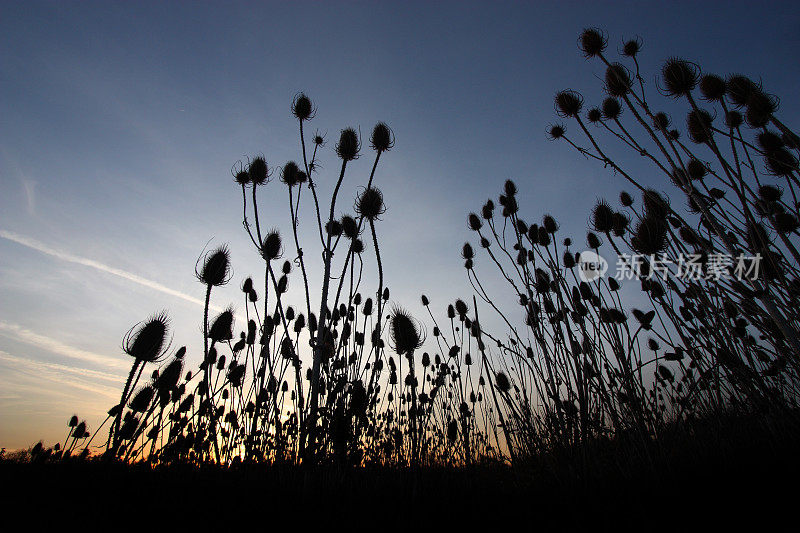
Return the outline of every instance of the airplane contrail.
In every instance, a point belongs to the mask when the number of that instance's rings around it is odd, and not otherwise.
[[[69,262],[82,265],[102,271],[174,297],[193,303],[202,307],[205,303],[200,299],[173,289],[164,285],[124,270],[107,265],[94,260],[78,256],[55,249],[38,241],[13,232],[0,229],[0,237],[50,256]],[[222,311],[217,306],[209,306],[213,310]]]

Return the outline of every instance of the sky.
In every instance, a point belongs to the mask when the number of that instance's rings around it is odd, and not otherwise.
[[[639,62],[651,83],[665,58],[678,55],[697,62],[705,72],[739,72],[762,79],[768,91],[783,97],[780,115],[796,124],[799,107],[788,98],[797,91],[800,50],[800,10],[791,2],[200,2],[0,2],[0,446],[12,449],[64,439],[67,419],[75,412],[94,429],[116,401],[130,362],[119,346],[125,331],[157,310],[170,311],[175,346],[187,345],[190,362],[200,361],[203,287],[194,277],[195,264],[204,249],[228,243],[235,272],[231,284],[214,292],[211,303],[218,309],[240,301],[240,282],[263,268],[241,225],[241,190],[231,179],[231,166],[260,153],[273,168],[300,157],[297,123],[288,110],[297,91],[308,93],[318,110],[309,128],[327,135],[318,182],[322,196],[329,195],[338,165],[332,149],[342,127],[358,128],[365,140],[375,123],[383,120],[395,130],[396,146],[382,158],[375,178],[389,208],[377,226],[387,281],[394,300],[421,317],[420,294],[425,293],[440,312],[457,296],[471,301],[471,290],[458,251],[471,236],[464,220],[511,177],[518,184],[523,217],[532,222],[550,212],[562,223],[562,234],[583,241],[589,210],[599,196],[615,200],[623,180],[546,137],[547,125],[556,121],[552,100],[558,89],[573,88],[586,94],[588,103],[600,103],[602,67],[582,57],[575,44],[582,27],[597,26],[606,31],[612,52],[626,39],[639,35],[644,43]],[[259,194],[263,224],[286,230],[288,211],[284,186],[276,180]],[[350,166],[336,211],[351,212],[353,199],[369,174],[372,157],[365,142],[365,155]],[[311,210],[301,212],[300,237],[312,237]],[[668,186],[634,163],[642,182],[658,187]]]

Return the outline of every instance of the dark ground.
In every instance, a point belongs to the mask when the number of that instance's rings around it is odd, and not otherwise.
[[[221,525],[226,530],[242,526],[271,530],[282,524],[306,532],[314,522],[323,528],[390,530],[440,525],[450,527],[466,523],[471,531],[487,524],[492,530],[510,527],[515,531],[538,530],[545,526],[564,530],[693,530],[702,526],[715,530],[757,522],[764,529],[788,519],[786,527],[797,522],[800,457],[796,432],[765,435],[761,424],[726,425],[725,434],[697,435],[671,443],[666,437],[649,457],[620,453],[619,443],[608,443],[586,451],[586,461],[580,452],[557,454],[512,468],[501,465],[482,465],[462,469],[428,468],[417,471],[383,468],[345,469],[324,466],[308,473],[301,467],[242,467],[227,469],[180,466],[154,468],[76,460],[58,463],[18,463],[0,460],[0,481],[5,489],[3,517],[22,516],[32,530],[71,523],[85,530],[114,529],[135,524],[158,531],[177,525],[179,532],[197,524],[202,532]]]

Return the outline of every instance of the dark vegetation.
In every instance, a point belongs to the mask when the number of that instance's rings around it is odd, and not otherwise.
[[[2,468],[11,475],[67,484],[72,477],[107,479],[130,490],[153,483],[191,492],[208,483],[244,498],[301,498],[314,493],[321,505],[347,506],[366,499],[376,504],[411,500],[422,507],[465,508],[479,502],[523,502],[533,521],[573,524],[585,517],[633,522],[711,505],[776,505],[784,496],[776,483],[797,473],[799,341],[798,202],[800,138],[778,118],[778,99],[746,76],[704,74],[697,64],[675,57],[665,62],[653,95],[639,69],[640,40],[622,43],[619,62],[610,58],[605,34],[589,28],[579,37],[579,49],[605,68],[603,87],[591,108],[578,91],[564,90],[555,95],[555,111],[565,122],[550,125],[549,136],[602,166],[633,188],[614,202],[599,199],[591,214],[585,245],[562,235],[553,215],[526,222],[514,182],[505,182],[501,195],[467,217],[477,242],[463,244],[462,253],[473,296],[441,307],[421,296],[427,317],[418,318],[391,301],[382,266],[378,226],[385,207],[377,185],[381,161],[395,145],[391,128],[379,122],[365,147],[354,129],[343,129],[334,148],[340,162],[330,197],[322,198],[315,184],[322,179],[317,159],[326,139],[306,133],[316,109],[303,93],[291,105],[301,133],[298,160],[274,169],[260,155],[234,168],[234,179],[242,194],[244,228],[264,263],[263,278],[242,280],[243,317],[234,317],[232,307],[213,318],[208,311],[215,288],[231,281],[231,260],[224,246],[200,258],[196,275],[206,289],[203,361],[198,369],[185,368],[185,348],[171,349],[168,315],[160,313],[133,327],[122,343],[133,364],[119,401],[95,434],[107,427],[100,444],[74,416],[66,441],[48,449],[39,444]],[[581,249],[621,256],[632,269],[628,280],[581,281],[578,271]],[[258,215],[259,194],[286,194],[292,229],[282,235]],[[628,168],[634,159],[650,162],[652,175],[664,175],[658,189],[645,187]],[[347,179],[359,157],[370,157],[368,178],[355,190]],[[508,293],[491,295],[484,288],[493,275],[506,282]],[[315,225],[313,242],[300,243],[299,223]],[[304,296],[293,306],[284,298],[291,280]],[[322,279],[311,279],[306,266],[321,260]],[[679,270],[689,256],[697,269],[694,278]],[[343,205],[344,187],[356,192],[354,205]],[[672,117],[658,108],[662,104],[685,114]]]

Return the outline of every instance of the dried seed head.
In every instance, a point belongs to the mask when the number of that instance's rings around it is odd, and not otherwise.
[[[783,148],[784,144],[783,139],[777,133],[770,131],[765,131],[757,134],[757,141],[762,150],[766,152]]]
[[[706,74],[700,80],[699,87],[703,98],[708,101],[722,101],[727,91],[727,85],[724,79],[719,76],[712,74]]]
[[[265,260],[270,261],[280,258],[283,252],[282,241],[278,230],[270,230],[265,237],[261,246],[261,255]]]
[[[350,128],[347,128],[341,131],[339,142],[336,144],[336,154],[344,161],[351,161],[358,158],[361,145],[358,135],[354,129]]]
[[[371,147],[379,153],[390,150],[394,145],[395,139],[392,131],[384,122],[379,122],[373,129],[371,137]]]
[[[420,325],[407,311],[400,307],[395,306],[390,317],[390,333],[393,347],[398,354],[403,355],[410,355],[413,351],[422,346],[424,339],[424,333]]]
[[[578,116],[582,108],[583,102],[583,97],[575,91],[569,90],[565,90],[557,93],[554,100],[556,110],[559,116],[568,117],[574,117]]]
[[[585,28],[581,34],[579,40],[579,48],[587,58],[598,56],[607,48],[607,39],[602,31],[597,28]]]
[[[662,67],[662,80],[664,84],[664,90],[669,96],[678,97],[689,95],[693,89],[697,86],[699,75],[699,67],[695,64],[679,58],[669,58]]]
[[[624,56],[635,58],[641,50],[642,43],[640,38],[636,36],[636,38],[629,40],[624,43],[622,52]]]
[[[461,254],[462,256],[465,260],[469,260],[474,259],[474,252],[472,246],[468,243],[464,243]]]
[[[601,121],[603,116],[601,111],[599,108],[593,107],[587,113],[587,120],[591,123],[597,123]]]
[[[548,136],[553,140],[560,139],[565,133],[565,128],[563,124],[553,124],[548,127]]]
[[[197,278],[204,284],[208,286],[220,286],[224,285],[231,279],[232,273],[229,251],[227,245],[223,245],[212,251],[206,254],[203,258],[203,267],[198,271],[197,264],[195,271]]]
[[[280,180],[291,188],[299,183],[299,177],[300,169],[294,161],[288,161],[281,170]]]
[[[687,117],[687,129],[691,140],[698,144],[708,143],[712,138],[713,133],[712,128],[713,117],[709,112],[700,109],[690,111]]]
[[[783,194],[783,190],[778,187],[770,185],[762,185],[758,190],[759,197],[763,200],[769,202],[775,202],[780,201]]]
[[[761,87],[748,78],[742,75],[730,75],[727,81],[727,94],[730,101],[737,107],[742,107],[747,104],[750,96],[761,91]]]
[[[605,78],[605,87],[606,91],[610,96],[617,97],[621,97],[627,94],[630,90],[632,86],[632,80],[630,72],[625,66],[618,63],[613,63],[606,69]]]
[[[587,232],[587,244],[590,249],[597,249],[601,246],[602,242],[596,234],[592,232]]]
[[[592,210],[591,227],[597,231],[604,233],[610,232],[613,228],[613,210],[607,202],[601,199],[597,201]]]
[[[266,160],[260,156],[256,156],[249,163],[247,172],[248,172],[250,182],[256,185],[261,185],[267,182],[269,175],[269,169]]]
[[[127,332],[123,339],[123,351],[138,361],[151,362],[158,362],[163,358],[169,347],[169,342],[167,338],[170,320],[166,312],[162,311],[151,316],[146,322],[136,325]]]
[[[550,234],[554,234],[558,230],[559,226],[553,216],[546,214],[543,218],[542,225],[546,232]]]
[[[669,203],[666,198],[653,189],[647,189],[642,193],[642,197],[645,210],[645,217],[664,219],[670,212],[670,208]]]
[[[223,342],[233,338],[233,331],[234,317],[233,308],[229,307],[214,319],[208,330],[208,338],[215,342]]]
[[[629,207],[634,204],[633,203],[633,199],[630,194],[624,191],[623,190],[620,194],[620,203],[625,207]]]
[[[341,219],[341,225],[343,232],[347,238],[352,239],[350,240],[357,238],[359,233],[358,225],[354,218],[348,215],[344,215]]]
[[[656,218],[649,216],[645,216],[637,225],[634,235],[631,240],[631,244],[636,252],[646,255],[657,255],[667,249],[667,234],[668,230],[667,225],[663,218]]]
[[[608,97],[603,101],[601,110],[603,115],[606,119],[613,120],[618,119],[621,113],[621,106],[619,100],[613,97]]]
[[[747,101],[747,107],[745,117],[749,126],[756,128],[763,128],[768,124],[773,114],[778,109],[778,101],[776,97],[767,94],[761,91],[757,91],[750,95]]]
[[[735,111],[728,111],[725,116],[725,120],[726,124],[729,128],[735,129],[740,127],[743,122],[743,118],[740,112],[733,110]]]
[[[311,101],[305,94],[301,92],[294,97],[292,104],[292,114],[301,121],[308,120],[314,117],[314,109]]]
[[[707,173],[707,168],[705,164],[700,161],[696,159],[691,159],[687,165],[687,169],[688,175],[691,180],[699,180],[703,178]]]
[[[509,392],[511,388],[510,382],[507,376],[504,372],[498,372],[495,376],[495,382],[497,387],[500,392],[505,393]]]
[[[468,216],[468,224],[469,228],[473,231],[479,231],[482,227],[482,223],[480,217],[474,213],[470,213]]]
[[[356,198],[355,209],[356,213],[372,222],[385,212],[385,207],[382,194],[380,190],[374,187],[368,187],[362,191],[360,195]]]

